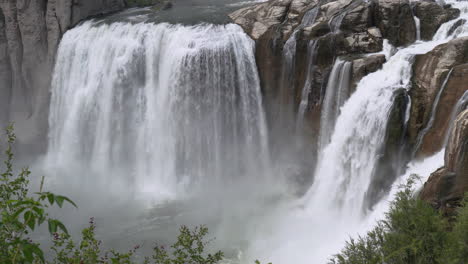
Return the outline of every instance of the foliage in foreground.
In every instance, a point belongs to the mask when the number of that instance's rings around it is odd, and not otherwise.
[[[378,223],[374,229],[368,232],[366,236],[355,239],[350,239],[342,251],[330,260],[329,264],[464,264],[468,263],[468,196],[460,209],[455,224],[451,223],[436,210],[427,203],[413,197],[414,178],[410,180],[397,195],[384,219]]]
[[[73,201],[66,197],[43,191],[43,178],[39,192],[31,194],[29,190],[29,177],[31,173],[28,169],[22,169],[18,175],[14,174],[12,149],[15,138],[11,125],[7,130],[7,143],[5,169],[0,178],[0,263],[22,263],[87,264],[107,263],[112,264],[150,263],[161,264],[217,264],[223,259],[223,254],[220,250],[213,254],[207,254],[205,238],[209,230],[203,226],[192,229],[182,226],[176,242],[169,248],[155,245],[152,256],[148,257],[140,257],[136,253],[140,246],[135,247],[127,252],[121,253],[114,250],[103,250],[102,242],[96,239],[95,232],[96,226],[92,217],[89,223],[89,227],[82,230],[82,236],[80,242],[75,242],[69,234],[64,224],[58,220],[49,217],[46,210],[51,206],[56,205],[60,207],[66,202],[76,207]],[[46,222],[54,245],[46,251],[52,255],[46,258],[44,253],[39,244],[33,241],[30,236],[36,228]],[[256,264],[260,264],[257,260]]]

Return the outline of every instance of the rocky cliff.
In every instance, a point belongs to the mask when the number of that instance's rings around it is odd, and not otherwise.
[[[64,32],[83,19],[93,16],[118,11],[125,7],[127,3],[123,0],[95,0],[91,1],[83,0],[0,0],[0,122],[2,126],[9,121],[14,121],[19,143],[28,144],[28,152],[32,151],[32,146],[43,150],[47,128],[48,104],[49,96],[49,86],[54,59],[58,44]]]
[[[281,131],[277,137],[297,133],[295,123],[306,100],[303,133],[312,149],[318,149],[317,143],[320,126],[320,118],[332,67],[338,58],[353,62],[348,96],[352,94],[358,82],[366,75],[379,69],[385,61],[384,55],[396,48],[410,45],[419,39],[430,40],[444,23],[451,20],[455,22],[450,30],[450,34],[465,23],[464,19],[457,19],[461,10],[429,0],[418,1],[398,0],[378,0],[370,1],[348,0],[325,1],[289,0],[272,0],[255,6],[241,9],[229,15],[233,21],[241,26],[256,42],[256,56],[270,124],[274,131]],[[441,45],[426,54],[416,56],[413,67],[412,85],[395,94],[393,107],[389,117],[385,145],[372,183],[374,192],[368,194],[370,199],[376,200],[392,182],[403,164],[414,156],[425,157],[435,153],[444,147],[446,135],[451,123],[450,116],[461,97],[468,89],[467,58],[467,38],[458,38]],[[409,106],[409,121],[405,114]],[[316,155],[307,160],[313,163]],[[384,38],[389,42],[384,45]]]
[[[457,116],[453,127],[451,131],[448,143],[445,152],[445,166],[432,173],[425,185],[420,195],[421,198],[431,203],[436,207],[448,214],[452,213],[454,208],[458,205],[463,197],[464,193],[468,191],[468,110],[465,110]]]

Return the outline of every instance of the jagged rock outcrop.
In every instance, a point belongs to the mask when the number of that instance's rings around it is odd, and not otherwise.
[[[254,40],[257,40],[271,28],[271,27],[282,23],[287,16],[292,0],[279,0],[275,1],[271,1],[264,3],[258,5],[253,7],[247,7],[234,12],[228,16],[236,23],[240,25]]]
[[[449,117],[457,101],[468,88],[468,37],[453,40],[445,44],[438,46],[431,51],[425,54],[416,56],[413,66],[413,70],[412,87],[410,91],[410,95],[412,100],[411,115],[409,122],[409,141],[418,151],[418,156],[426,156],[432,154],[441,149],[444,142],[444,138],[450,122]]]
[[[391,44],[395,46],[404,46],[413,43],[416,39],[416,27],[410,5],[409,0],[379,0],[375,2],[376,6],[374,9],[374,20],[377,26],[382,32],[384,38],[388,39]]]
[[[455,192],[458,194],[468,191],[468,110],[465,110],[457,116],[453,129],[450,134],[445,154],[445,162],[447,170],[452,171],[458,176],[457,180],[460,184],[456,186]]]
[[[408,0],[395,1],[383,0],[370,1],[352,0],[319,1],[291,0],[271,0],[271,1],[244,8],[230,14],[231,19],[242,27],[256,42],[256,58],[267,111],[272,133],[271,137],[273,142],[283,142],[284,135],[298,134],[296,121],[300,117],[301,129],[298,133],[303,136],[306,144],[315,150],[320,128],[320,119],[324,97],[330,72],[337,57],[347,60],[352,60],[354,64],[351,79],[350,94],[354,91],[358,82],[366,75],[379,69],[385,61],[385,55],[365,56],[366,54],[380,52],[383,47],[383,39],[387,37],[394,46],[408,45],[416,39],[416,29]],[[315,157],[310,150],[300,150],[298,159],[308,156],[308,170],[313,169]],[[273,146],[273,149],[283,150],[290,146]],[[300,104],[304,112],[299,115]]]
[[[451,131],[449,141],[446,149],[444,158],[445,166],[432,173],[428,180],[425,184],[420,196],[424,200],[428,201],[436,208],[440,209],[447,214],[451,214],[462,198],[465,192],[468,192],[468,110],[459,114]]]
[[[445,7],[441,6],[435,2],[427,0],[421,1],[414,2],[413,7],[414,13],[420,20],[420,34],[422,40],[431,40],[434,35],[441,25],[446,22],[456,18],[460,15],[460,10],[453,8]]]

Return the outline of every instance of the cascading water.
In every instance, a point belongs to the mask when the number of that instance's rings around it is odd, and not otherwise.
[[[329,144],[331,135],[335,124],[335,122],[340,113],[340,107],[344,104],[348,97],[350,92],[349,90],[350,86],[351,77],[352,63],[341,59],[337,59],[333,67],[328,81],[322,106],[322,111],[320,124],[319,143],[319,149]]]
[[[453,67],[448,73],[440,89],[439,90],[433,103],[430,115],[430,118],[424,129],[420,132],[417,138],[414,150],[413,156],[416,154],[420,147],[423,141],[423,140],[427,133],[432,127],[435,120],[435,117],[439,103],[441,97],[447,85],[447,83],[450,78],[453,71]]]
[[[60,45],[52,85],[52,94],[50,116],[50,137],[48,163],[64,166],[89,168],[89,175],[99,175],[91,179],[68,179],[83,182],[87,180],[113,188],[116,183],[137,194],[145,193],[158,199],[173,198],[183,192],[196,189],[197,183],[215,182],[222,179],[223,183],[234,182],[245,177],[263,177],[269,164],[266,128],[254,55],[254,43],[237,25],[222,26],[208,25],[187,26],[163,24],[146,24],[114,23],[109,25],[92,22],[88,22],[67,32]]]
[[[282,74],[281,78],[282,82],[281,87],[282,94],[281,97],[287,101],[282,104],[288,107],[291,103],[288,100],[289,97],[287,93],[292,90],[291,87],[294,87],[294,80],[295,60],[297,41],[297,36],[302,29],[313,24],[318,14],[319,8],[315,7],[305,13],[301,21],[301,23],[294,31],[283,46],[283,53]],[[308,46],[308,70],[311,71],[313,66],[313,62],[315,53],[315,46],[312,42]],[[281,110],[282,114],[288,115],[288,109]],[[302,100],[304,100],[305,95],[304,94]]]
[[[301,100],[299,106],[297,118],[296,123],[296,131],[303,131],[304,115],[308,106],[309,96],[313,80],[313,76],[315,64],[316,55],[317,47],[317,41],[312,40],[308,43],[307,54],[307,75],[306,79],[301,95]]]
[[[466,109],[468,108],[468,91],[465,91],[465,92],[459,100],[453,109],[450,118],[449,124],[449,128],[447,129],[444,141],[444,146],[446,146],[449,140],[450,134],[453,128],[455,119],[456,119],[458,115]]]
[[[278,216],[274,228],[270,227],[262,234],[270,238],[257,241],[252,256],[263,257],[257,252],[264,252],[275,263],[325,263],[328,257],[339,250],[352,232],[358,233],[367,230],[377,218],[381,218],[388,205],[388,199],[382,199],[374,208],[373,212],[364,211],[366,194],[374,174],[374,170],[382,152],[387,128],[389,114],[392,107],[395,90],[409,88],[414,56],[428,52],[438,45],[446,42],[455,37],[467,35],[468,26],[461,26],[451,31],[454,21],[450,21],[440,27],[433,41],[416,43],[387,54],[388,60],[379,71],[369,74],[359,82],[357,89],[342,107],[333,130],[330,142],[323,150],[314,177],[314,182],[299,204],[292,205],[287,215]],[[404,181],[412,172],[421,173],[425,176],[443,164],[443,153],[441,152],[420,164],[413,164],[400,180]],[[468,2],[450,1],[454,6],[462,11],[461,18],[468,15]],[[389,199],[399,188],[395,185],[390,194]]]

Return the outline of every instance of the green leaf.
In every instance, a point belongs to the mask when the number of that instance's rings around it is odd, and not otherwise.
[[[68,231],[63,223],[57,220],[56,219],[56,224],[64,233],[68,235]]]
[[[64,198],[63,196],[55,196],[55,200],[59,207],[61,208],[63,206]]]
[[[35,226],[35,217],[32,211],[27,211],[24,215],[24,223],[29,226],[31,230],[34,230]]]
[[[31,249],[34,254],[39,257],[42,263],[44,263],[45,262],[44,255],[43,251],[38,247],[40,246],[33,244],[35,245],[32,245]]]
[[[48,200],[51,206],[52,204],[53,206],[54,200],[54,194],[50,193],[48,193],[47,196]]]
[[[78,208],[78,207],[72,200],[67,197],[63,196],[59,196],[61,197],[66,201],[71,204],[76,208]]]
[[[22,208],[20,209],[13,214],[12,217],[14,218],[18,218],[19,215],[26,210],[26,208]]]
[[[52,219],[49,219],[48,221],[48,225],[49,233],[51,234],[56,233],[57,229],[57,225],[56,220]]]
[[[27,262],[32,263],[32,262],[34,259],[33,254],[33,250],[30,244],[27,244],[23,246],[23,254]]]
[[[32,210],[34,210],[37,214],[37,215],[41,217],[42,216],[44,215],[44,209],[42,208],[37,207],[33,207]]]

